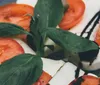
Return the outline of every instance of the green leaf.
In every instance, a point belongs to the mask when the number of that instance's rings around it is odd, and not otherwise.
[[[30,28],[32,30],[30,32],[33,36],[33,40],[31,36],[28,36],[27,39],[29,45],[34,46],[35,50],[37,55],[42,56],[44,56],[44,44],[45,36],[41,34],[39,28],[37,26],[39,25],[37,24],[39,19],[38,20],[38,16],[34,18],[34,16],[33,18],[32,16]],[[34,20],[35,18],[35,22]],[[34,30],[33,31],[33,29],[34,29]],[[31,43],[30,44],[30,42],[31,42]],[[32,48],[33,48],[33,47],[32,46]]]
[[[63,15],[64,8],[62,4],[61,0],[38,0],[38,1],[35,7],[34,12],[34,17],[32,17],[30,27],[31,33],[32,33],[34,37],[33,40],[30,40],[30,37],[28,37],[28,40],[27,38],[29,45],[31,41],[32,43],[33,42],[34,45],[31,44],[31,46],[35,46],[36,51],[38,55],[44,56],[44,44],[46,37],[46,36],[44,33],[42,36],[42,31],[43,33],[48,26],[52,27],[55,26],[53,27],[57,26],[61,19]],[[55,5],[56,4],[58,5]]]
[[[0,85],[32,85],[35,81],[36,83],[36,81],[40,76],[42,72],[42,68],[43,64],[41,58],[37,56],[34,56],[30,54],[22,54],[20,55],[19,55],[7,61],[0,65]]]
[[[28,32],[26,31],[21,27],[14,24],[6,23],[0,23],[0,37],[6,37],[20,34],[25,34],[33,36]]]
[[[75,63],[75,62],[79,62],[79,61],[78,57],[83,57],[81,56],[80,56],[81,54],[79,56],[79,53],[83,53],[84,52],[85,54],[85,52],[90,55],[90,54],[93,50],[97,52],[93,52],[96,54],[93,54],[93,57],[96,57],[98,52],[99,47],[98,46],[97,44],[92,41],[89,40],[76,35],[70,32],[59,29],[52,28],[48,28],[46,32],[48,37],[54,41],[54,42],[60,46],[65,49],[67,59],[69,56],[70,58],[70,60]],[[85,60],[88,58],[86,57],[85,56],[86,59]]]
[[[50,28],[52,29],[48,29],[47,31],[47,35],[55,42],[64,48],[70,50],[68,51],[78,52],[82,52],[91,50],[95,50],[98,49],[98,45],[92,41],[89,40],[76,35],[70,32],[66,31],[64,31],[60,29]]]
[[[28,40],[27,38],[29,45],[31,41],[32,43],[33,42],[34,45],[31,44],[31,46],[35,46],[36,51],[38,55],[44,56],[44,44],[46,37],[46,36],[44,33],[42,36],[42,32],[44,32],[47,27],[56,27],[58,25],[62,18],[64,12],[64,8],[62,4],[61,0],[38,0],[38,1],[35,7],[34,11],[34,15],[31,20],[30,28],[31,32],[32,33],[34,37],[33,40],[30,40],[30,37],[28,37]]]
[[[38,0],[38,3],[36,4],[34,12],[35,12],[34,15],[35,16],[39,16],[39,21],[38,26],[42,28],[52,27],[56,27],[59,23],[61,20],[64,13],[64,8],[62,4],[61,0]]]

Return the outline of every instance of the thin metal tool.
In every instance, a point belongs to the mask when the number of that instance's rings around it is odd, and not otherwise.
[[[82,37],[84,34],[85,33],[89,34],[85,37],[85,38],[89,39],[92,33],[96,26],[99,22],[100,16],[100,11],[98,11],[89,22],[86,26],[82,32],[80,36]],[[93,22],[93,25],[90,30],[89,32],[86,32],[89,27]]]

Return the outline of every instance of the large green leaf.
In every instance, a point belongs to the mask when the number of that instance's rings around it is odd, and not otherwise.
[[[61,0],[38,0],[38,2],[35,7],[34,16],[39,16],[39,25],[37,26],[40,26],[42,28],[52,27],[56,27],[59,23],[61,20],[64,13],[64,8],[62,4]]]
[[[42,35],[42,31],[43,33],[47,27],[56,27],[58,25],[62,18],[64,12],[64,8],[62,4],[61,0],[38,0],[38,1],[35,7],[34,11],[34,15],[31,20],[30,28],[32,35],[33,33],[34,39],[32,39],[29,35],[28,38],[28,44],[29,44],[34,47],[38,55],[44,56],[44,46],[45,46],[44,44],[46,37],[45,33],[44,35]],[[30,43],[31,42],[33,43]]]
[[[89,40],[76,35],[70,32],[59,29],[51,28],[47,29],[47,33],[46,31],[48,37],[52,39],[55,43],[59,45],[63,48],[65,49],[66,57],[69,58],[67,57],[71,58],[69,60],[75,64],[80,61],[79,58],[79,56],[81,60],[88,61],[92,62],[95,57],[97,56],[99,48],[97,44],[94,42]]]
[[[64,48],[70,51],[77,52],[82,52],[91,50],[95,50],[98,49],[98,45],[92,41],[89,40],[82,37],[76,35],[70,32],[66,31],[64,31],[60,29],[50,28],[52,29],[48,29],[47,31],[47,35],[55,42],[57,43],[55,44],[58,44]]]
[[[42,72],[42,66],[43,66],[41,58],[37,56],[34,56],[30,54],[22,54],[20,55],[19,55],[7,61],[0,65],[0,85],[32,85],[35,81],[36,83],[36,81],[40,76]]]
[[[0,37],[4,37],[16,35],[20,34],[24,34],[31,35],[30,33],[26,31],[21,27],[14,24],[6,23],[0,23]]]
[[[38,54],[42,56],[44,55],[44,46],[45,46],[44,44],[46,37],[45,33],[44,35],[42,35],[42,31],[43,33],[47,27],[56,27],[61,20],[64,12],[64,8],[62,4],[61,0],[38,0],[38,1],[35,7],[34,11],[34,15],[31,20],[30,28],[32,35],[33,33],[34,39],[30,38],[30,36],[28,36],[28,40],[27,38],[29,44],[34,47],[37,53]],[[33,43],[30,43],[31,42]]]

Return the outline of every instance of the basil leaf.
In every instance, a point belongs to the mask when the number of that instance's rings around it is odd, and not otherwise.
[[[4,37],[16,35],[20,34],[24,34],[31,35],[32,37],[32,35],[21,27],[14,24],[6,23],[0,23],[0,37]]]
[[[44,32],[46,28],[50,26],[51,27],[56,27],[60,21],[62,17],[64,12],[64,8],[62,4],[61,0],[38,0],[38,1],[35,7],[34,11],[34,15],[31,20],[30,28],[31,32],[32,33],[34,37],[33,40],[29,40],[31,39],[28,35],[27,40],[29,45],[31,41],[33,44],[30,45],[32,46],[36,46],[34,47],[38,55],[44,56],[44,46],[45,48],[44,44],[46,37],[46,36],[44,33],[42,36],[42,32]]]
[[[38,16],[37,15],[39,16],[39,21],[40,19],[38,26],[42,28],[52,27],[56,27],[59,23],[61,20],[64,13],[64,8],[62,3],[61,0],[38,0],[38,2],[35,7],[34,11],[34,13],[35,11],[34,16]]]
[[[70,32],[59,29],[52,28],[47,30],[47,35],[55,42],[64,48],[70,50],[68,51],[81,52],[92,50],[94,50],[98,49],[98,45],[92,41],[89,40],[82,37],[76,35]]]
[[[78,62],[80,60],[76,58],[81,57],[80,55],[79,57],[79,53],[81,53],[86,52],[87,54],[93,51],[93,50],[96,51],[97,49],[97,52],[94,53],[96,53],[95,56],[97,55],[98,51],[98,47],[99,48],[97,44],[92,41],[89,40],[76,35],[70,32],[59,29],[52,28],[48,28],[46,32],[48,37],[53,40],[56,44],[60,45],[61,47],[65,49],[67,56],[68,57],[70,57],[70,60],[75,63],[76,62]]]
[[[44,43],[45,37],[43,34],[42,36],[39,29],[41,29],[37,27],[37,24],[39,19],[36,17],[35,18],[35,22],[33,17],[31,20],[30,29],[31,29],[30,33],[34,36],[30,37],[32,36],[27,36],[27,40],[28,44],[32,47],[31,48],[35,49],[37,55],[42,56],[44,56]],[[34,30],[33,31],[33,29],[34,29]],[[32,39],[32,37],[33,37],[33,38]]]
[[[43,64],[41,58],[37,56],[34,56],[30,54],[22,54],[20,55],[19,55],[7,61],[0,65],[0,85],[32,85],[35,81],[36,83],[36,81],[40,76],[42,72],[42,68]]]

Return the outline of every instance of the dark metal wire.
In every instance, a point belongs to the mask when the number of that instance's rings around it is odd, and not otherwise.
[[[93,17],[86,26],[82,32],[80,36],[82,37],[84,33],[88,33],[87,37],[86,38],[89,39],[90,36],[95,27],[98,23],[100,18],[100,11],[97,12]],[[89,32],[86,32],[87,29],[89,28],[90,25],[93,23],[93,25]],[[94,21],[94,20],[96,20]],[[93,22],[94,22],[94,23]]]

